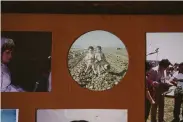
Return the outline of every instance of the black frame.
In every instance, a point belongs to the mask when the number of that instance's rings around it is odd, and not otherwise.
[[[137,1],[105,1],[74,1],[1,1],[2,13],[26,13],[47,14],[183,14],[183,1],[165,1],[167,2],[161,1]]]

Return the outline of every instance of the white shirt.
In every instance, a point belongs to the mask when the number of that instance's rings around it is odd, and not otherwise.
[[[11,84],[11,80],[10,73],[8,68],[5,64],[1,64],[1,92],[7,92],[11,90],[12,89],[8,86]]]
[[[179,80],[183,80],[183,74],[181,73],[176,74],[178,75],[174,75],[170,78],[169,82],[174,80],[175,79]],[[178,82],[177,86],[181,86],[183,89],[183,82],[178,81],[177,84]]]
[[[175,77],[179,74],[178,71],[176,71],[173,73],[173,77]]]
[[[183,74],[181,73],[180,73],[176,76],[174,77],[179,80],[183,80]],[[178,85],[176,86],[181,86],[183,89],[183,82],[178,81]]]
[[[171,75],[170,74],[166,76],[165,79],[166,80],[170,80],[171,79]]]
[[[5,64],[1,64],[1,92],[16,92],[25,91],[23,89],[16,87],[15,86],[11,84],[11,77],[10,72],[8,68]]]
[[[156,79],[157,83],[160,79],[160,82],[165,83],[166,81],[165,77],[166,79],[167,76],[166,71],[165,69],[163,73],[162,74],[159,70],[159,65],[157,66],[152,68],[152,70],[154,70],[157,74]]]

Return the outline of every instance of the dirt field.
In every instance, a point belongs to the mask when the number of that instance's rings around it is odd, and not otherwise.
[[[86,67],[86,65],[83,59],[85,56],[87,52],[87,50],[79,49],[73,49],[73,48],[69,51],[68,60],[68,65],[70,73],[74,80],[78,82],[82,87],[90,89],[90,90],[101,91],[112,88],[115,85],[119,83],[119,82],[124,76],[128,68],[128,55],[125,49],[108,48],[104,48],[103,51],[110,66],[111,67],[109,73],[105,72],[102,73],[101,76],[95,76],[93,72],[91,71],[85,74],[84,71]]]

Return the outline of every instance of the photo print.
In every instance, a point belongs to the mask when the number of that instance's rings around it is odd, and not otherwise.
[[[146,91],[145,114],[145,118],[147,122],[182,122],[183,120],[183,105],[181,105],[183,100],[183,54],[182,56],[183,48],[183,33],[147,33],[146,36]]]
[[[91,31],[86,33],[82,35],[77,39],[75,41],[72,45],[69,51],[68,56],[68,66],[71,77],[82,87],[90,90],[97,91],[102,91],[110,89],[119,83],[125,75],[127,71],[128,67],[128,53],[126,48],[122,41],[116,36],[113,34],[109,32],[101,30],[97,30],[95,31]]]
[[[1,32],[1,92],[47,92],[51,91],[51,59],[52,39],[52,33],[50,32],[40,32],[18,31],[3,31],[5,32]]]
[[[38,109],[37,112],[36,122],[127,122],[128,115],[127,110],[123,109],[103,109]]]
[[[19,114],[19,110],[17,109],[1,109],[1,122],[18,122]]]

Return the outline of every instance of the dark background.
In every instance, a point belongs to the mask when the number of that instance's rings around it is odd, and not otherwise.
[[[47,90],[47,82],[43,75],[45,74],[46,78],[51,68],[51,63],[49,59],[48,60],[48,56],[51,56],[52,39],[52,35],[51,32],[42,32],[16,31],[3,31],[1,34],[2,37],[10,38],[14,40],[15,46],[15,48],[13,52],[13,57],[9,65],[9,68],[11,72],[12,76],[12,84],[21,86],[23,88],[27,91],[33,91],[33,90],[35,86],[35,82],[40,81],[41,81],[41,83],[38,88],[37,91],[41,91],[43,92]]]
[[[153,15],[162,14],[182,14],[183,12],[183,2],[181,1],[130,1],[78,1],[49,1],[43,1],[45,2],[39,1],[15,1],[2,1],[2,12],[5,13],[34,13],[39,14],[37,13],[52,14],[114,14],[143,14],[155,14]]]

